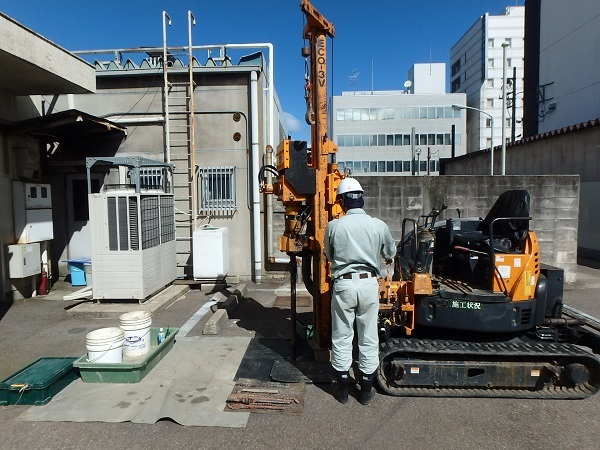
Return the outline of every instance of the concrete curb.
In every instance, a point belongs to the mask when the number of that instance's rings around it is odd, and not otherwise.
[[[183,285],[171,285],[151,298],[145,304],[140,304],[136,302],[124,303],[103,303],[87,302],[79,304],[68,310],[69,315],[76,317],[101,318],[105,318],[118,319],[121,314],[133,311],[149,311],[154,314],[167,307],[190,290],[189,286]]]
[[[211,311],[213,314],[206,323],[203,330],[203,335],[217,335],[229,318],[229,315],[236,309],[240,302],[245,296],[247,289],[245,284],[239,284],[232,290],[227,289],[221,292],[219,292],[212,297],[218,302],[210,307]]]

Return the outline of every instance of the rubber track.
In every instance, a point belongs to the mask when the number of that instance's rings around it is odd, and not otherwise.
[[[380,364],[376,373],[379,385],[388,394],[398,396],[447,397],[525,398],[546,399],[582,399],[596,394],[600,389],[600,359],[582,348],[572,344],[560,343],[497,342],[475,343],[453,341],[397,338],[388,340],[380,345]],[[426,355],[449,356],[444,360],[470,360],[484,362],[489,359],[491,361],[510,361],[519,360],[552,363],[557,360],[566,359],[571,363],[576,362],[584,363],[591,371],[590,382],[572,387],[557,385],[550,385],[538,390],[531,390],[523,388],[429,387],[398,386],[393,383],[387,383],[384,371],[384,361],[393,357],[394,354],[423,359]]]

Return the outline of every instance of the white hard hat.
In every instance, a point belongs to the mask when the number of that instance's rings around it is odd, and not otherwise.
[[[346,177],[339,183],[337,191],[337,195],[342,195],[348,192],[364,192],[360,184],[356,179],[352,178]]]

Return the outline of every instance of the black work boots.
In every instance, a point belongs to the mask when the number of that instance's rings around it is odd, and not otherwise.
[[[369,405],[375,394],[373,387],[374,374],[365,374],[359,371],[359,378],[360,390],[358,394],[358,401],[364,405]],[[349,389],[350,379],[348,370],[347,372],[336,372],[337,389],[335,393],[335,397],[340,403],[344,404],[348,403]]]
[[[340,403],[345,404],[348,402],[349,380],[349,371],[343,372],[336,372],[337,376],[337,389],[335,397]]]
[[[369,405],[373,398],[374,398],[375,392],[373,389],[373,385],[374,373],[370,374],[365,374],[360,371],[360,377],[359,381],[360,385],[360,390],[358,400],[361,404],[365,405]]]

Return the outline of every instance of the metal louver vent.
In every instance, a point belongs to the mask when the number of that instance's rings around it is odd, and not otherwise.
[[[129,249],[129,241],[128,218],[127,210],[128,208],[127,201],[127,197],[118,197],[118,213],[119,235],[119,249],[124,251]]]
[[[131,250],[139,250],[139,244],[138,221],[138,206],[137,197],[131,196],[129,199],[129,230],[131,246]]]
[[[116,202],[116,198],[110,196],[107,200],[107,217],[109,248],[109,250],[114,251],[118,250],[118,232],[117,219]]]

